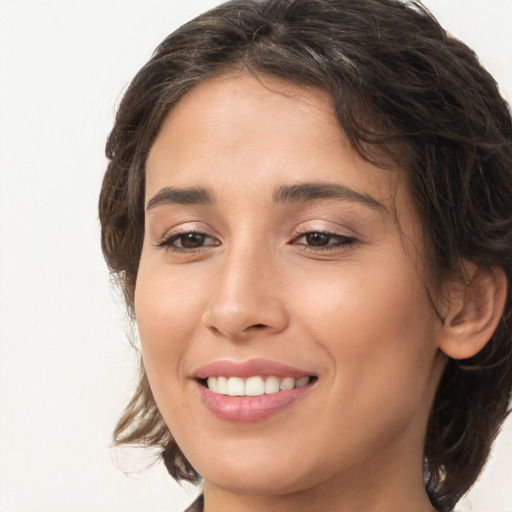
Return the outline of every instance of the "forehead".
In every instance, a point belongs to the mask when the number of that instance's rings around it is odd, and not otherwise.
[[[240,186],[262,187],[266,185],[277,186],[296,181],[350,181],[352,187],[373,190],[380,198],[391,199],[395,194],[400,173],[383,170],[362,159],[352,147],[339,126],[328,94],[319,88],[303,87],[274,77],[245,75],[233,76],[225,75],[202,82],[183,97],[167,116],[151,149],[146,164],[148,195],[172,181],[175,186],[190,186],[195,181],[215,185],[219,188],[225,179],[235,179]]]

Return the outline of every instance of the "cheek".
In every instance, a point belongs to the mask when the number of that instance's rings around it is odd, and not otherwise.
[[[389,261],[384,256],[380,261],[381,265],[352,267],[350,272],[339,272],[339,278],[322,281],[314,285],[302,286],[308,292],[301,295],[299,316],[307,320],[307,329],[331,360],[336,369],[333,385],[338,390],[351,390],[343,396],[359,396],[361,404],[366,403],[376,407],[386,403],[388,397],[401,397],[404,407],[414,407],[419,397],[427,387],[437,349],[437,341],[439,334],[438,322],[422,281],[411,262],[403,254],[389,254]],[[406,396],[410,396],[411,402],[407,405]]]
[[[142,257],[135,292],[135,312],[145,366],[151,383],[155,386],[164,379],[176,379],[183,375],[181,365],[188,346],[200,326],[202,306],[206,299],[202,281],[172,272],[164,266],[156,266]]]
[[[367,340],[375,348],[379,347],[377,332],[393,332],[401,337],[416,329],[420,330],[426,325],[432,325],[433,313],[424,284],[414,270],[409,268],[413,265],[403,258],[395,260],[393,264],[387,264],[382,260],[371,265],[353,265],[311,280],[311,274],[305,274],[302,280],[295,279],[295,288],[290,295],[290,300],[294,302],[294,308],[301,311],[296,316],[308,319],[310,330],[325,338],[342,340],[356,336],[362,340],[366,338],[365,333],[372,333]]]
[[[416,275],[404,276],[403,272],[373,274],[369,271],[345,276],[342,282],[326,284],[313,294],[317,309],[310,312],[312,322],[308,328],[331,362],[331,369],[327,376],[326,409],[330,411],[330,430],[324,435],[330,440],[336,439],[335,433],[341,431],[345,433],[343,438],[329,444],[328,451],[347,453],[352,457],[366,456],[400,436],[412,425],[416,425],[415,430],[420,432],[427,420],[436,380],[432,372],[436,357],[436,332],[430,306]],[[359,452],[352,452],[354,446]],[[332,463],[337,464],[337,457]]]

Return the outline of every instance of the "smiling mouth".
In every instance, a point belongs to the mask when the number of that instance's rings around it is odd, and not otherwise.
[[[194,372],[194,378],[202,402],[210,412],[220,420],[232,422],[249,424],[265,420],[278,415],[302,400],[316,385],[319,380],[318,376],[298,368],[267,359],[256,358],[244,361],[218,360],[201,367]]]
[[[289,391],[298,388],[304,387],[316,381],[318,377],[312,376],[307,376],[299,378],[270,376],[252,376],[247,378],[219,376],[211,376],[204,379],[199,379],[199,382],[213,393],[233,397],[253,397],[277,394],[284,391]]]

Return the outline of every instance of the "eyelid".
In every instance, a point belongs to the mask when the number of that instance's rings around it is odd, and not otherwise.
[[[162,235],[158,237],[155,232],[155,237],[157,237],[157,242],[166,240],[175,235],[190,233],[199,233],[214,238],[218,238],[215,234],[215,232],[209,225],[204,222],[200,221],[193,221],[189,222],[184,222],[168,227]]]
[[[294,229],[297,234],[302,234],[316,232],[328,234],[335,236],[340,236],[354,239],[358,239],[362,236],[358,232],[351,228],[332,222],[327,223],[323,221],[316,220],[302,223]]]
[[[183,232],[178,232],[172,233],[163,237],[157,244],[158,246],[164,245],[172,241],[178,240],[182,236],[190,234],[196,234],[212,240],[216,240],[215,238],[207,233],[196,230],[192,231],[188,230]],[[208,246],[213,245],[219,245],[217,244],[208,244]]]
[[[353,243],[357,241],[355,237],[347,235],[337,233],[330,231],[324,230],[315,230],[308,230],[298,233],[292,240],[292,243],[303,237],[309,234],[316,234],[314,233],[326,235],[332,238],[344,239],[348,242]]]
[[[324,225],[320,226],[315,221],[310,224],[303,224],[295,229],[295,234],[289,243],[292,245],[299,246],[302,251],[310,253],[317,254],[324,252],[337,252],[345,251],[352,248],[360,242],[359,238],[346,232],[340,232],[340,230],[331,228]],[[326,235],[331,239],[326,245],[317,245],[317,246],[306,243],[300,243],[300,240],[309,234],[313,234],[314,233],[318,233]]]
[[[177,226],[167,230],[164,235],[157,239],[154,243],[155,247],[165,249],[166,251],[185,254],[192,254],[200,251],[204,252],[214,247],[221,245],[219,237],[212,233],[214,231],[202,222],[188,222]],[[206,238],[214,242],[196,247],[185,247],[173,246],[172,244],[182,236],[193,233],[204,236]]]

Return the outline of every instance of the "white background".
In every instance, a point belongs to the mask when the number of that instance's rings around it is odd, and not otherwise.
[[[125,336],[127,327],[117,295],[112,291],[100,251],[96,204],[105,163],[103,148],[121,92],[158,43],[177,26],[215,4],[216,0],[161,1],[151,0],[0,0],[0,512],[104,512],[181,511],[192,498],[195,490],[177,487],[159,465],[130,477],[119,471],[109,450],[111,431],[134,387],[135,360]],[[512,97],[512,0],[429,0],[425,2],[452,33],[469,43],[496,77],[509,101]],[[472,495],[460,505],[460,510],[478,512],[512,512],[512,423],[509,419],[495,447],[493,457]],[[124,466],[134,469],[149,462],[135,455],[121,459]]]

